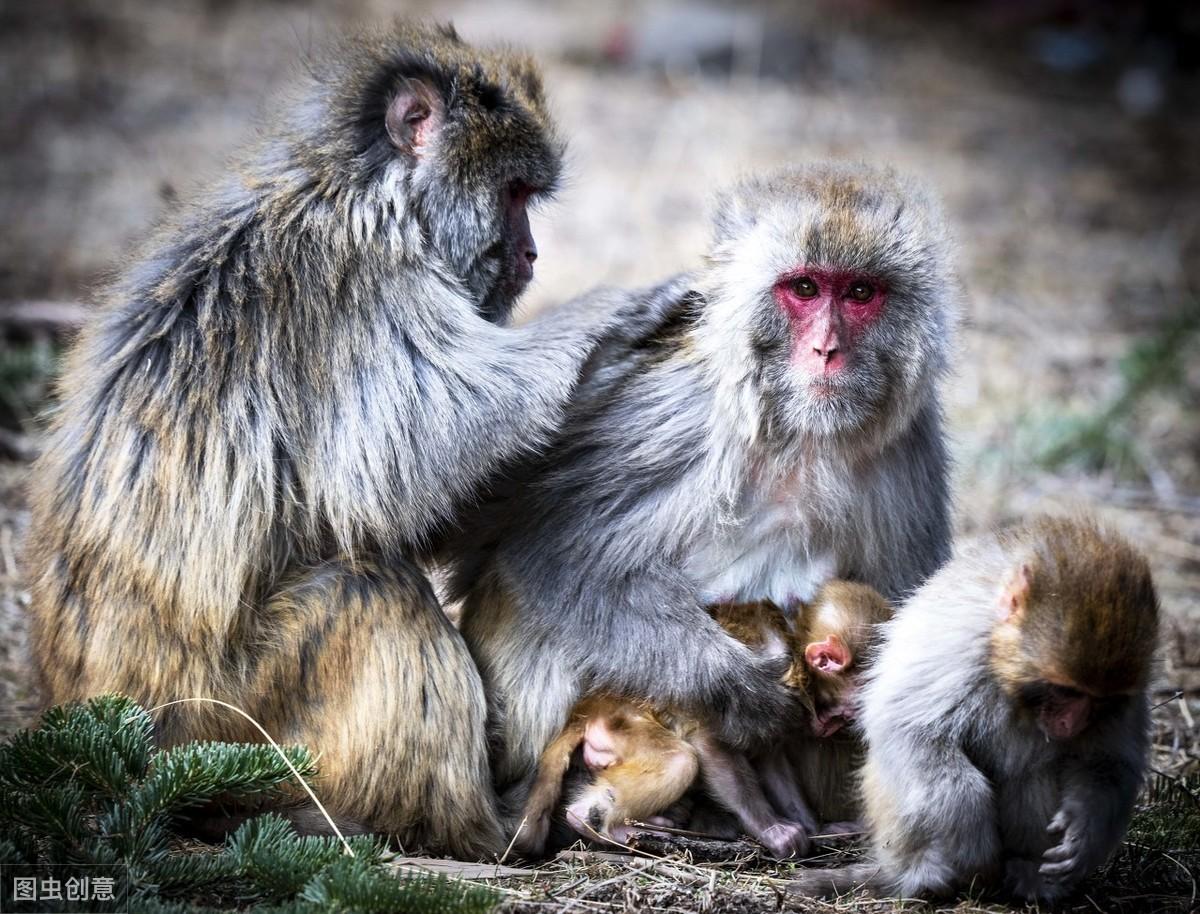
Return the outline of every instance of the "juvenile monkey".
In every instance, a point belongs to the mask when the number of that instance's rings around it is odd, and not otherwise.
[[[892,617],[892,608],[877,591],[865,585],[833,580],[822,587],[815,601],[798,616],[795,649],[805,662],[799,667],[808,677],[801,687],[808,710],[807,721],[811,736],[788,738],[754,756],[754,765],[774,807],[790,820],[801,824],[809,835],[861,831],[858,819],[861,814],[854,774],[864,760],[856,725],[862,677],[874,661],[882,624]]]
[[[862,783],[866,817],[872,837],[871,862],[842,869],[808,871],[795,887],[802,892],[842,891],[858,885],[905,897],[946,895],[973,885],[997,887],[1028,901],[1052,902],[1068,894],[1112,852],[1125,831],[1147,763],[1149,724],[1147,686],[1156,639],[1158,604],[1146,559],[1124,540],[1089,520],[1041,518],[987,537],[962,550],[898,612],[865,687],[861,718],[869,750]]]
[[[799,768],[793,767],[792,756],[779,749],[753,759],[724,747],[698,718],[612,695],[592,695],[576,704],[565,727],[542,755],[515,847],[529,857],[542,854],[552,817],[559,805],[568,769],[577,748],[592,778],[566,802],[565,815],[568,824],[584,838],[602,836],[623,844],[630,836],[629,820],[647,820],[678,801],[700,776],[714,798],[737,817],[740,827],[780,858],[804,854],[818,823],[804,793],[816,789],[826,790],[825,805],[851,792],[851,769],[838,749],[825,750],[840,725],[852,719],[855,682],[873,643],[875,626],[891,615],[887,604],[871,587],[843,582],[829,582],[794,622],[772,603],[724,604],[712,608],[713,617],[732,635],[756,651],[784,659],[788,663],[781,679],[807,711],[804,722],[786,735],[787,743],[807,746]]]
[[[589,363],[557,442],[544,460],[520,473],[470,525],[481,546],[458,553],[457,592],[466,595],[461,626],[487,684],[496,732],[495,771],[510,810],[519,812],[542,751],[566,724],[571,708],[588,693],[630,695],[704,719],[718,739],[735,749],[752,749],[779,734],[791,700],[774,664],[732,637],[705,611],[709,603],[769,599],[781,605],[812,599],[819,584],[832,577],[860,580],[894,600],[914,588],[949,555],[946,468],[938,390],[952,344],[958,292],[942,217],[929,196],[892,172],[862,166],[824,165],[791,169],[739,184],[718,206],[714,243],[704,269],[631,297],[655,312],[669,302],[672,319],[638,339],[605,343]]]
[[[608,326],[603,295],[517,330],[501,326],[530,278],[536,255],[527,206],[555,189],[561,153],[533,61],[520,53],[473,50],[453,30],[404,26],[348,41],[310,62],[274,113],[276,123],[216,188],[177,214],[124,270],[72,350],[60,384],[61,404],[44,456],[33,471],[34,519],[29,545],[34,652],[47,701],[58,702],[116,689],[151,705],[194,696],[223,699],[249,712],[280,740],[306,743],[320,754],[322,799],[335,814],[413,844],[474,858],[503,848],[486,750],[485,697],[475,665],[416,563],[432,533],[496,466],[548,440],[594,337]],[[158,737],[165,745],[194,738],[259,739],[227,711],[188,703],[158,714]]]

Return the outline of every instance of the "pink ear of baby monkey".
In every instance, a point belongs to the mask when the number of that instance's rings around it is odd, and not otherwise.
[[[830,635],[821,641],[808,644],[805,649],[805,660],[809,667],[815,671],[824,674],[834,674],[839,672],[849,665],[850,659],[850,652],[844,643],[835,635]]]

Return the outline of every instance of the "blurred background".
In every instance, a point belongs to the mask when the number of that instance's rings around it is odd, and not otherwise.
[[[658,3],[515,0],[471,2],[175,0],[6,0],[0,12],[0,699],[10,718],[23,718],[34,705],[24,657],[26,591],[21,570],[27,460],[36,453],[56,359],[96,285],[176,198],[221,169],[226,154],[251,136],[270,96],[330,33],[404,14],[454,21],[467,40],[525,45],[540,58],[569,149],[569,180],[559,199],[538,215],[539,276],[526,301],[530,310],[600,283],[644,284],[695,264],[705,245],[709,194],[741,173],[814,158],[839,157],[891,162],[928,180],[943,196],[961,244],[966,320],[948,402],[956,457],[957,523],[963,534],[1036,510],[1095,509],[1143,546],[1153,560],[1170,622],[1164,640],[1158,739],[1163,771],[1196,767],[1200,698],[1200,6],[1030,0],[959,2]]]

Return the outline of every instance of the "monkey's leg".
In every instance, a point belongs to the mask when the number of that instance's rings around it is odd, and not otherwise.
[[[773,805],[784,817],[806,828],[810,834],[815,833],[817,826],[817,820],[806,799],[801,788],[799,775],[784,752],[777,749],[763,754],[757,761],[757,768],[767,795]]]
[[[523,856],[536,857],[543,854],[554,811],[561,797],[565,778],[573,752],[583,740],[587,721],[581,717],[570,721],[568,726],[543,752],[534,784],[527,801],[514,843],[514,849]]]
[[[274,698],[258,706],[282,742],[304,743],[319,754],[320,777],[313,787],[332,813],[362,822],[373,830],[396,835],[407,846],[443,850],[465,858],[484,857],[504,850],[503,834],[496,815],[486,744],[486,705],[481,681],[463,640],[445,616],[423,572],[408,562],[349,564],[333,561],[295,573],[265,604],[259,642],[272,648],[252,673],[252,681]]]
[[[710,735],[702,732],[692,737],[692,742],[699,754],[701,771],[706,784],[715,797],[735,814],[749,835],[764,845],[774,857],[782,859],[803,856],[808,850],[810,844],[809,835],[803,825],[786,820],[772,808],[763,792],[762,786],[745,756],[731,752],[722,746]]]
[[[943,897],[967,885],[992,881],[1001,862],[1001,841],[993,785],[959,747],[924,739],[921,731],[898,731],[889,739],[873,743],[863,771],[862,788],[867,817],[871,824],[873,856],[881,871],[875,883],[897,897]]]

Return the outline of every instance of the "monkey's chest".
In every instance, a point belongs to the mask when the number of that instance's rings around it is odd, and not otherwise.
[[[745,500],[734,521],[717,527],[691,544],[684,563],[685,573],[694,581],[707,603],[767,599],[786,607],[798,601],[810,601],[823,583],[837,574],[839,563],[834,547],[835,533],[827,524],[815,521],[814,514],[788,493],[753,493]]]

